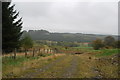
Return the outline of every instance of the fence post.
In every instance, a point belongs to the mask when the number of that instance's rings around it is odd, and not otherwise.
[[[25,49],[25,57],[27,57],[27,49]]]
[[[46,49],[44,47],[44,53],[46,53]]]
[[[49,49],[47,49],[47,53],[49,53]]]
[[[39,49],[39,54],[40,52],[40,47]]]
[[[51,49],[49,49],[49,53],[51,53]]]
[[[52,49],[50,49],[50,53],[52,53]]]
[[[34,56],[35,49],[33,47],[33,58]]]
[[[14,57],[12,58],[16,59],[16,47],[14,50]]]

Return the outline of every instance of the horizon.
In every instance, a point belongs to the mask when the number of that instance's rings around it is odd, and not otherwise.
[[[32,30],[35,31],[44,30],[49,32],[50,33],[64,33],[77,34],[85,34],[98,35],[109,35],[118,36],[118,34],[102,34],[94,33],[90,33],[78,32],[80,33],[76,32],[53,32],[43,29],[38,29],[36,30]],[[30,30],[24,30],[22,31],[27,31],[28,32]]]

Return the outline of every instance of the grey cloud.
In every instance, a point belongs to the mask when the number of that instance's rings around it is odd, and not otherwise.
[[[118,29],[117,22],[118,18],[117,13],[117,3],[113,2],[73,2],[75,3],[69,2],[40,2],[36,3],[19,2],[15,2],[16,6],[15,6],[18,11],[20,11],[20,16],[24,17],[23,18],[23,23],[24,21],[23,27],[24,25],[23,30],[36,29],[45,29],[49,31],[56,32],[71,32],[82,33],[80,32],[87,33],[91,33],[108,34],[117,34]]]

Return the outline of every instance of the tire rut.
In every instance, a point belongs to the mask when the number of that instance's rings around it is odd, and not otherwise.
[[[39,73],[43,72],[47,70],[56,64],[65,59],[65,56],[63,56],[63,57],[56,60],[51,63],[47,64],[45,67],[41,68],[35,69],[35,72],[27,74],[28,75],[20,76],[23,78],[33,78],[37,75],[35,74],[41,74]]]
[[[75,73],[77,72],[78,60],[78,56],[73,56],[73,59],[72,59],[70,67],[68,67],[65,71],[65,72],[62,76],[62,78],[73,78]]]

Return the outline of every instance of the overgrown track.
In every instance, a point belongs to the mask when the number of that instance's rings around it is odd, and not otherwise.
[[[60,58],[59,58],[54,61],[53,62],[48,64],[44,67],[42,68],[34,69],[34,72],[26,74],[27,75],[20,76],[23,78],[34,78],[37,74],[41,74],[40,73],[45,71],[52,67],[56,64],[60,62],[62,60],[64,60],[65,56]]]
[[[47,77],[47,78],[51,77],[70,78],[74,76],[74,75],[77,71],[78,61],[79,57],[74,55],[66,55],[62,57],[57,59],[54,61],[48,64],[42,68],[33,69],[35,70],[31,73],[26,74],[21,76],[23,78],[36,78],[37,76],[37,78],[41,77],[39,78],[43,77],[41,78]],[[49,70],[50,74],[48,72]],[[55,73],[57,74],[52,74]],[[47,76],[44,76],[45,75]]]
[[[77,72],[78,62],[78,56],[76,56],[74,55],[72,60],[71,61],[70,65],[65,71],[65,72],[62,77],[65,78],[73,78],[75,73]]]
[[[66,54],[59,57],[57,57],[51,61],[47,61],[49,62],[43,66],[40,65],[42,65],[42,61],[38,61],[38,67],[34,67],[34,68],[25,70],[27,73],[22,74],[22,75],[16,77],[23,78],[106,78],[106,77],[110,78],[114,77],[115,79],[117,76],[116,77],[117,73],[117,64],[116,59],[113,59],[117,57],[115,56],[114,58],[112,57],[111,56],[109,60],[107,57],[103,58],[96,58],[96,57],[91,55],[91,54],[86,53],[84,54]],[[112,73],[112,77],[111,75]],[[109,65],[111,66],[108,66]],[[27,71],[28,70],[28,72]]]

